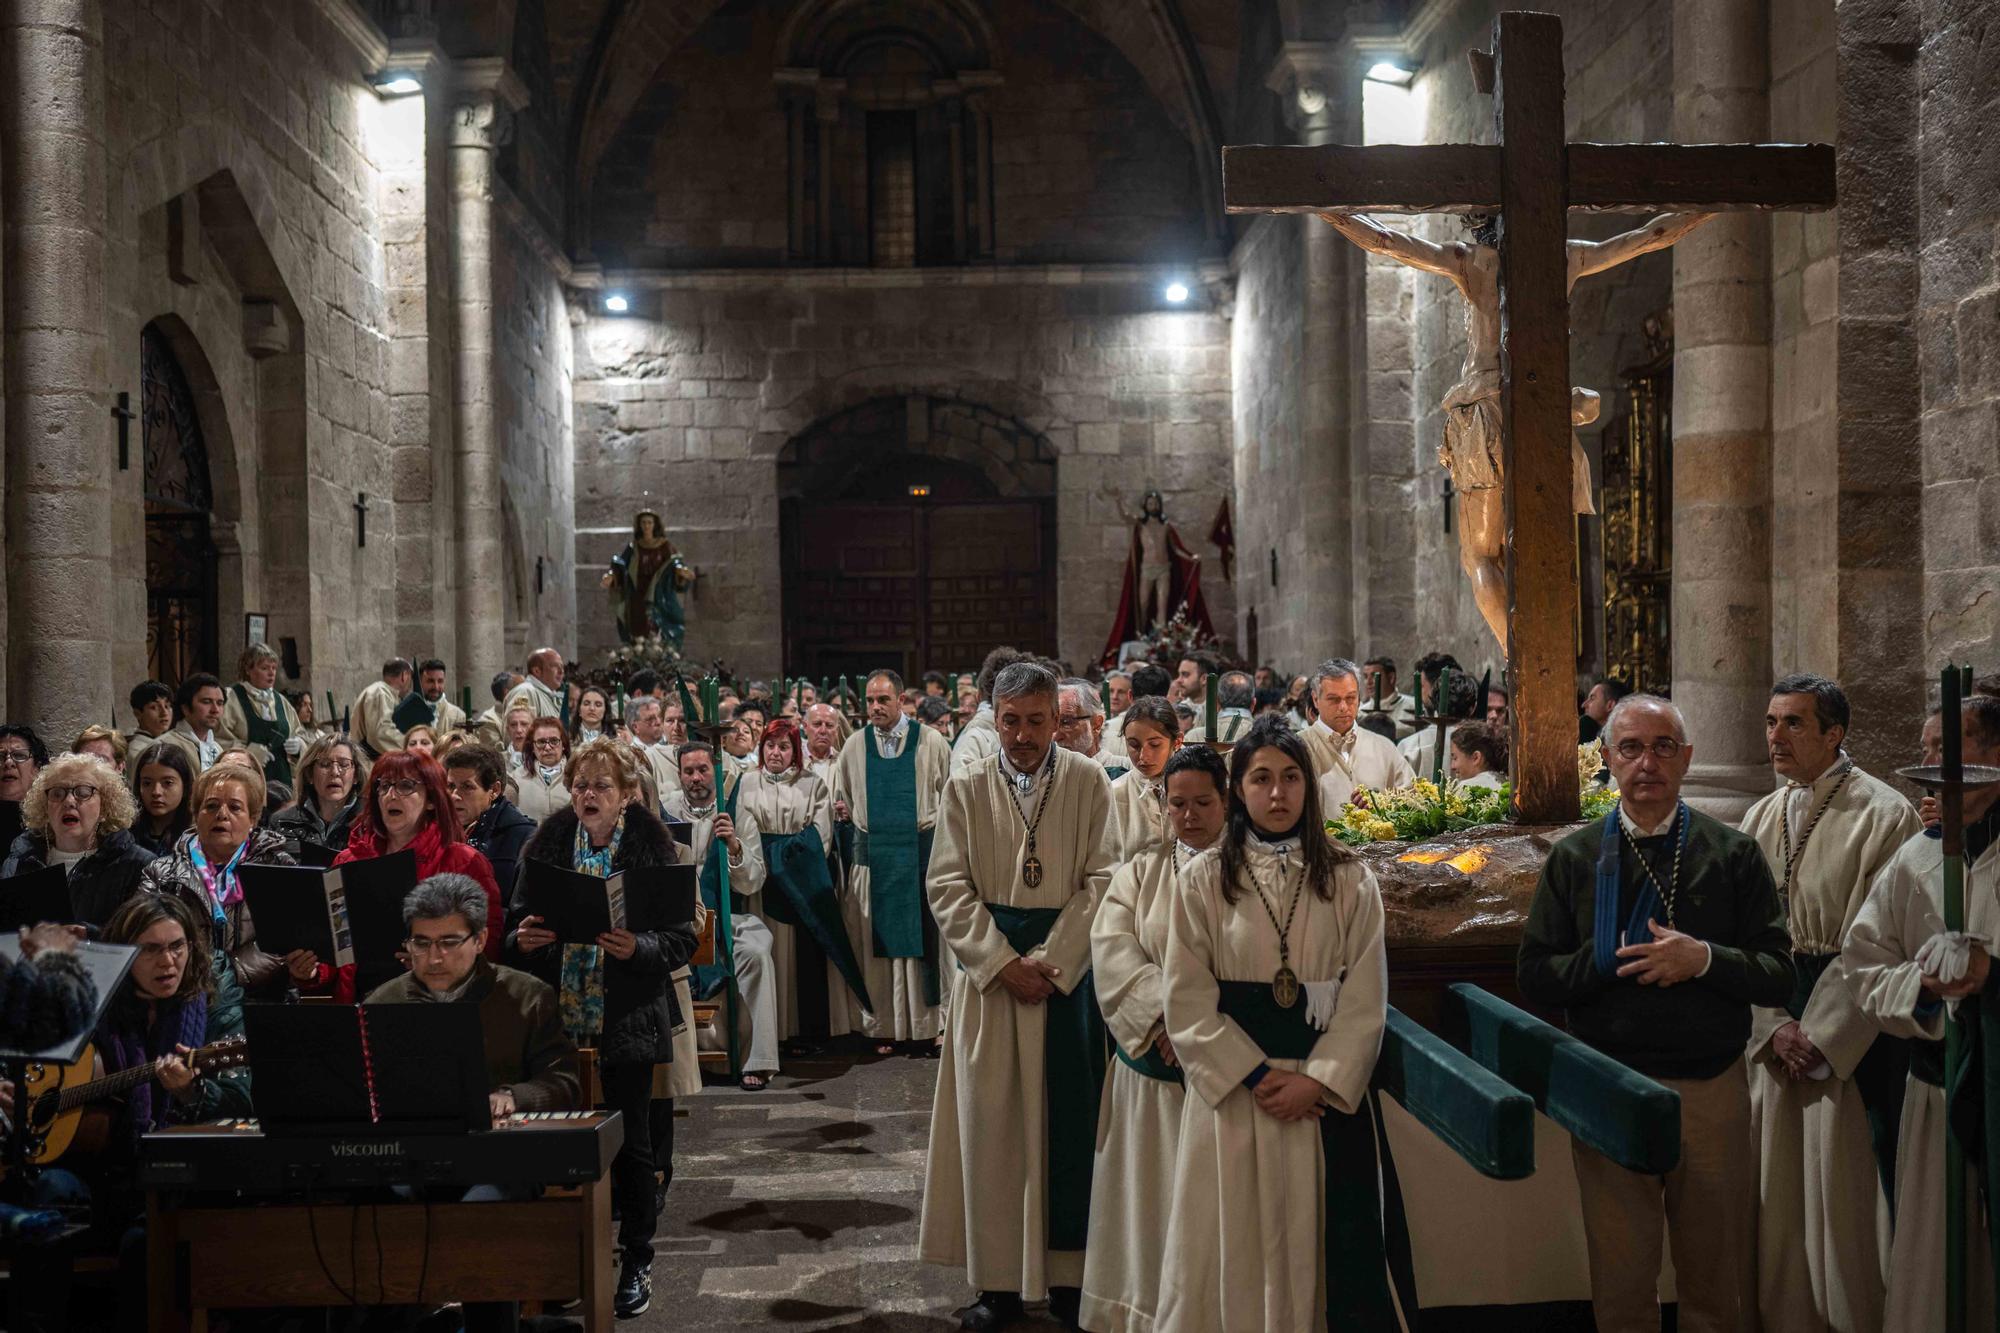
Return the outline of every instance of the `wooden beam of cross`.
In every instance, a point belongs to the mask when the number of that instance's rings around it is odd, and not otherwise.
[[[1515,815],[1527,823],[1567,823],[1578,818],[1575,687],[1576,529],[1572,504],[1567,227],[1568,211],[1672,211],[1820,210],[1835,203],[1834,152],[1830,145],[1571,144],[1565,141],[1561,21],[1553,15],[1508,11],[1496,21],[1493,56],[1497,145],[1226,147],[1223,152],[1225,203],[1228,212],[1384,213],[1491,212],[1499,214],[1500,362],[1513,768]]]

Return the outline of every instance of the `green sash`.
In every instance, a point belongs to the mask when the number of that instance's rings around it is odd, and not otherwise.
[[[1136,1059],[1127,1054],[1121,1044],[1113,1042],[1113,1052],[1120,1061],[1137,1073],[1145,1077],[1165,1082],[1184,1084],[1184,1075],[1178,1067],[1167,1064],[1156,1045],[1148,1047],[1142,1056]]]
[[[1393,1160],[1381,1121],[1378,1094],[1371,1088],[1362,1107],[1350,1115],[1329,1109],[1319,1120],[1324,1162],[1324,1227],[1328,1330],[1396,1329],[1399,1305],[1414,1327],[1418,1307],[1407,1223]],[[1305,1060],[1322,1034],[1307,1021],[1303,1001],[1286,1010],[1275,1003],[1269,983],[1219,981],[1219,1011],[1233,1020],[1272,1059]]]
[[[1110,1044],[1096,1000],[1092,975],[1087,971],[1069,995],[1054,991],[1041,1007],[1045,1016],[1044,1076],[1047,1129],[1048,1244],[1050,1249],[1080,1251],[1085,1249],[1099,1106],[1108,1063],[1106,1047]],[[1023,909],[988,903],[987,909],[1015,952],[1026,955],[1045,941],[1061,913],[1059,908]]]
[[[264,766],[263,774],[267,783],[276,782],[289,785],[291,780],[289,763],[284,752],[284,745],[290,735],[289,725],[285,720],[281,695],[275,711],[279,714],[275,721],[262,718],[254,709],[244,686],[240,682],[232,686],[246,720],[246,739],[249,743],[263,746],[271,756]]]
[[[770,916],[802,929],[830,960],[865,1010],[873,1011],[860,964],[847,934],[841,908],[828,868],[827,855],[816,828],[810,824],[796,834],[761,833],[762,848],[766,861],[768,883],[776,886],[780,893],[769,901]],[[776,909],[781,903],[788,909],[781,919]]]
[[[874,735],[864,739],[865,781],[869,828],[854,828],[851,864],[865,865],[870,871],[869,889],[872,945],[878,958],[921,958],[925,1000],[930,1006],[940,1003],[938,935],[924,890],[934,831],[917,827],[917,755],[922,738],[915,724],[911,724],[900,753],[893,759],[881,757]]]
[[[729,930],[733,913],[748,911],[748,901],[745,896],[732,890],[729,895],[729,910],[724,912],[721,901],[720,886],[725,876],[722,861],[727,855],[726,845],[720,840],[712,838],[699,878],[699,890],[704,905],[717,916],[716,931],[718,936],[714,953],[717,963],[693,967],[691,993],[694,998],[709,999],[722,992],[730,980],[732,941],[725,941],[721,936]],[[732,786],[718,799],[717,815],[726,815],[735,821],[737,788]]]

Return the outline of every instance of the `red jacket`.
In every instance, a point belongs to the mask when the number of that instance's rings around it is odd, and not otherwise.
[[[499,961],[504,943],[504,912],[501,895],[489,863],[483,854],[464,842],[445,843],[435,821],[424,825],[407,849],[414,852],[418,882],[437,874],[452,873],[468,875],[481,885],[488,902],[488,923],[483,953],[491,960]],[[336,856],[334,866],[380,856],[386,851],[369,829],[358,826],[351,831],[347,847]],[[351,965],[340,969],[338,977],[331,976],[332,968],[323,963],[315,986],[303,989],[322,989],[333,980],[335,998],[342,1003],[356,1003],[355,970]]]

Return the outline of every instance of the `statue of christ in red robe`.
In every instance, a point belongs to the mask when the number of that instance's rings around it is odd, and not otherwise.
[[[1156,490],[1146,492],[1139,515],[1125,515],[1132,528],[1132,541],[1122,581],[1119,606],[1103,657],[1104,665],[1115,665],[1120,645],[1162,628],[1183,607],[1190,623],[1206,637],[1215,634],[1200,592],[1200,558],[1185,546],[1174,527],[1165,521],[1162,495]]]

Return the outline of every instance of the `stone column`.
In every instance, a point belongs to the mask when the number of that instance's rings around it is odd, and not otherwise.
[[[101,0],[43,0],[8,7],[0,24],[0,47],[8,74],[0,100],[0,220],[4,220],[3,280],[6,589],[6,717],[35,726],[54,748],[88,723],[112,717],[110,646],[114,633],[110,568],[110,450],[114,448],[107,385],[105,89]]]
[[[1361,253],[1325,223],[1308,213],[1286,220],[1300,229],[1305,270],[1300,418],[1302,504],[1301,547],[1289,555],[1302,574],[1295,592],[1304,599],[1300,623],[1312,628],[1313,641],[1303,645],[1316,659],[1352,651],[1355,626],[1352,391],[1352,329],[1360,313]],[[1281,96],[1287,121],[1300,145],[1361,142],[1360,82],[1349,46],[1341,42],[1287,41],[1268,82]]]
[[[454,103],[449,127],[455,375],[456,546],[459,587],[456,624],[459,679],[482,682],[504,666],[505,606],[501,509],[502,479],[497,417],[493,279],[494,249],[493,153],[510,130],[512,113],[526,104],[526,91],[502,60],[463,61],[454,72]]]
[[[1771,467],[1768,221],[1759,214],[1734,212],[1711,222],[1674,248],[1674,307],[1672,675],[1674,697],[1686,715],[1695,754],[1688,795],[1716,814],[1733,816],[1772,785],[1761,725],[1770,685]],[[1767,7],[1763,0],[1675,0],[1673,139],[1683,142],[1755,142],[1767,134]]]

